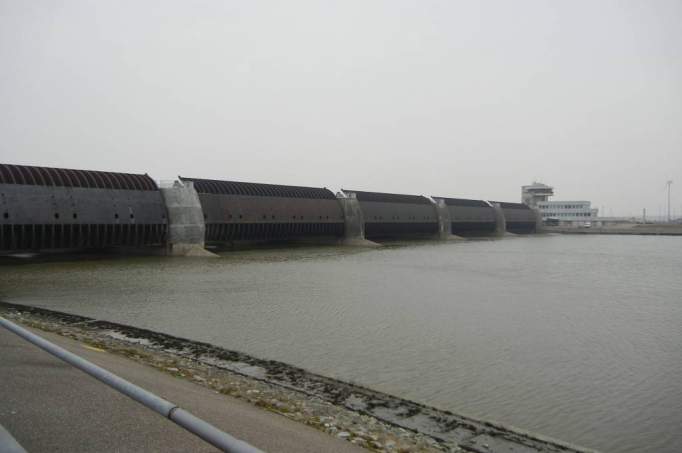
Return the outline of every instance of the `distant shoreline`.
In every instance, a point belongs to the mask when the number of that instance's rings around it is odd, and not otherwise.
[[[553,233],[568,234],[619,235],[644,235],[667,236],[682,236],[682,225],[676,224],[632,224],[630,225],[625,225],[598,227],[597,226],[589,227],[559,227],[547,226],[543,227],[542,232]]]

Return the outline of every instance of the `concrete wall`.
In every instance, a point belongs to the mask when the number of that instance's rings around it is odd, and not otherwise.
[[[198,195],[191,182],[185,182],[175,181],[172,186],[160,189],[165,203],[169,224],[169,231],[166,249],[168,254],[176,256],[199,255],[205,255],[204,244],[205,231],[204,216]]]
[[[531,208],[535,216],[535,228],[534,233],[539,233],[544,232],[544,225],[542,213],[538,208]]]

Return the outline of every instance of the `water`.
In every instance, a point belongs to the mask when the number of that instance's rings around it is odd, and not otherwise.
[[[152,329],[294,364],[321,373],[461,413],[492,419],[592,448],[622,452],[682,452],[682,238],[622,236],[541,236],[455,243],[413,243],[374,249],[336,248],[294,248],[226,253],[220,259],[140,258],[1,266],[0,300],[34,305]]]

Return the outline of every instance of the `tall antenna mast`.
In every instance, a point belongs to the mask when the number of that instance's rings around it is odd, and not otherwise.
[[[672,180],[668,180],[667,183],[667,219],[668,223],[672,223],[671,212],[671,197],[670,199],[671,191],[671,186],[673,182]]]

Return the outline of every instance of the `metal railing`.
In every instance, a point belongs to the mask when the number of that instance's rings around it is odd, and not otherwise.
[[[66,350],[0,316],[0,325],[10,331],[56,357],[90,375],[118,391],[167,418],[183,428],[219,449],[232,453],[256,453],[262,451],[230,435],[174,404]]]
[[[26,451],[6,429],[0,424],[0,453],[26,453]]]

